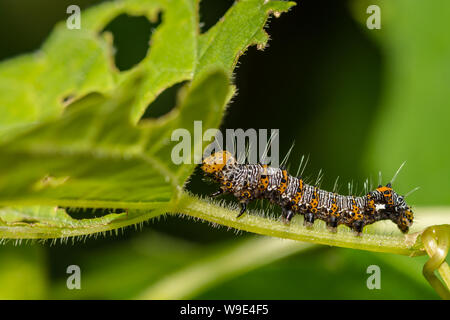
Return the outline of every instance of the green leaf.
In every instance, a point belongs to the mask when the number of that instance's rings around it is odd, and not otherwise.
[[[170,148],[174,145],[170,140],[170,134],[175,128],[192,126],[191,116],[196,116],[198,111],[207,114],[209,109],[216,110],[223,107],[229,94],[228,78],[224,73],[215,71],[199,78],[190,86],[185,100],[178,110],[180,115],[159,123],[149,123],[144,126],[135,126],[122,120],[132,99],[124,94],[129,88],[117,92],[112,100],[97,95],[89,96],[70,106],[62,118],[46,123],[2,146],[1,168],[9,170],[2,173],[2,192],[0,202],[6,205],[36,204],[50,206],[58,206],[141,210],[140,222],[155,215],[154,210],[161,214],[169,210],[171,203],[175,201],[189,172],[182,168],[178,168],[171,160]],[[217,126],[220,120],[219,116],[213,114],[203,122],[207,125]],[[35,216],[39,221],[39,217],[48,218],[45,213],[54,209],[37,210]],[[134,210],[127,220],[128,224],[139,222],[129,218],[137,213]],[[38,237],[54,237],[53,233],[45,236],[39,232]],[[204,94],[212,89],[215,94]],[[65,217],[58,221],[68,221]]]
[[[94,233],[114,229],[141,222],[174,209],[187,179],[194,169],[195,163],[177,165],[171,159],[171,152],[176,142],[170,140],[173,130],[180,128],[187,129],[194,139],[190,150],[201,150],[208,142],[194,135],[194,121],[202,121],[203,130],[219,127],[227,103],[235,92],[230,80],[235,63],[249,45],[257,44],[261,49],[269,39],[263,29],[270,13],[288,10],[294,4],[280,1],[244,0],[234,4],[220,22],[204,34],[198,34],[198,2],[187,0],[168,1],[160,0],[130,0],[104,3],[82,13],[82,29],[68,30],[63,22],[58,24],[40,51],[0,63],[0,205],[5,207],[0,211],[0,236],[7,238],[55,238]],[[141,62],[128,71],[120,72],[113,66],[110,36],[100,32],[118,14],[144,15],[154,22],[161,11],[162,22],[152,35],[150,51]],[[165,89],[184,80],[192,81],[183,88],[177,107],[168,114],[157,119],[140,119],[146,108]],[[123,213],[111,213],[101,218],[79,220],[73,219],[59,207],[120,209]]]

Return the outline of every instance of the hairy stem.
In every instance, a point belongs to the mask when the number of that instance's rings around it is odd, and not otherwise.
[[[306,228],[295,218],[289,226],[280,221],[266,217],[252,214],[247,214],[236,220],[237,210],[232,210],[213,202],[200,199],[194,196],[184,193],[179,199],[174,211],[208,221],[237,229],[264,235],[295,240],[327,245],[379,252],[393,253],[411,256],[423,255],[426,252],[420,239],[420,233],[414,233],[406,235],[394,233],[393,234],[372,232],[368,231],[359,236],[344,227],[340,227],[337,233],[330,232],[323,223],[316,223],[313,228]]]

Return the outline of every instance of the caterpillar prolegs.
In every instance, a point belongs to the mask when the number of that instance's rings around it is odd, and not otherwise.
[[[405,201],[403,196],[398,195],[393,189],[391,183],[377,188],[364,196],[346,196],[323,190],[318,187],[305,183],[301,177],[292,177],[285,169],[271,167],[260,164],[239,164],[229,151],[220,151],[204,159],[201,168],[207,176],[220,183],[220,189],[211,196],[215,196],[225,193],[231,193],[238,199],[241,205],[241,210],[237,217],[245,213],[248,202],[257,199],[266,199],[280,206],[282,210],[282,218],[288,224],[295,214],[303,214],[305,226],[311,226],[317,219],[325,221],[328,227],[335,231],[338,225],[345,225],[360,234],[365,226],[381,220],[392,220],[403,233],[407,233],[413,222],[413,212]]]

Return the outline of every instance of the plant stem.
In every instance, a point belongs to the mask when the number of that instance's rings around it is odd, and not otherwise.
[[[238,229],[263,235],[327,245],[379,252],[393,253],[411,256],[421,255],[425,254],[425,250],[420,240],[419,233],[415,233],[407,235],[397,234],[390,234],[370,233],[366,231],[360,237],[344,227],[340,227],[336,233],[330,232],[323,223],[316,223],[313,228],[307,228],[298,223],[295,218],[289,226],[279,221],[265,217],[252,214],[247,214],[236,220],[237,210],[232,210],[213,202],[200,199],[186,193],[181,194],[176,206],[171,210],[173,211],[199,218],[211,222]]]

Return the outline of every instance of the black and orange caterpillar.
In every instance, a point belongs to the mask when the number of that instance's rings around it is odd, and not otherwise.
[[[220,189],[211,196],[217,196],[223,193],[230,193],[239,199],[241,210],[237,217],[241,216],[246,210],[247,204],[254,199],[268,199],[282,208],[282,218],[288,224],[295,214],[304,214],[304,224],[309,227],[318,219],[325,221],[328,227],[334,232],[339,225],[345,225],[360,234],[365,226],[381,220],[392,220],[403,233],[407,233],[413,222],[413,213],[410,207],[406,203],[403,196],[398,195],[392,188],[391,183],[377,188],[364,196],[346,196],[322,190],[315,186],[305,183],[302,178],[292,177],[285,169],[271,167],[259,164],[239,164],[229,151],[220,151],[204,159],[201,168],[210,177],[221,184]]]

